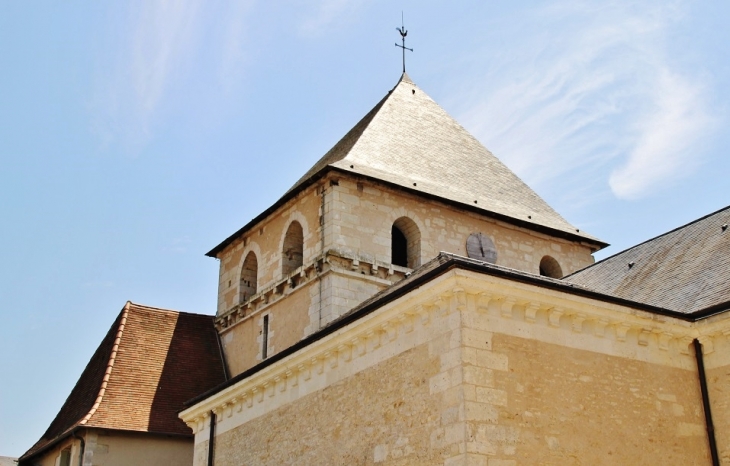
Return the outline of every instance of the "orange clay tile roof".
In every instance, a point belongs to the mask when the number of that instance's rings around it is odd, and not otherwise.
[[[83,427],[192,436],[192,431],[176,416],[184,402],[225,381],[225,373],[212,316],[186,313],[149,307],[128,302],[121,312],[95,352],[58,414],[41,438],[20,460],[25,460],[39,453],[69,435],[74,428]]]

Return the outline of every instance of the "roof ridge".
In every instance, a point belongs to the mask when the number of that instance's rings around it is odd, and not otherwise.
[[[111,351],[110,356],[98,395],[92,407],[89,412],[77,425],[86,425],[91,418],[95,413],[103,400],[109,380],[111,376],[119,347],[124,331],[130,307],[133,303],[128,300],[123,309],[116,335]]]
[[[628,252],[641,246],[669,235],[683,229],[707,219],[724,211],[730,209],[730,205],[729,205],[715,211],[693,220],[677,227],[636,244],[628,247],[603,259],[563,277],[561,280],[574,276],[616,257]]]
[[[137,308],[141,308],[158,311],[167,312],[171,312],[179,314],[191,315],[195,316],[214,317],[214,315],[210,314],[206,314],[183,311],[172,309],[162,308],[154,306],[151,306],[133,302],[128,300],[127,303]]]

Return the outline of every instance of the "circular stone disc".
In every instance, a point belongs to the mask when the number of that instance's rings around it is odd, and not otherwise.
[[[467,255],[470,258],[483,261],[490,263],[496,263],[497,256],[497,252],[493,242],[489,237],[480,233],[472,233],[468,238],[466,242]]]

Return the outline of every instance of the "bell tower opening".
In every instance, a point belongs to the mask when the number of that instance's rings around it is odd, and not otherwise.
[[[257,284],[258,262],[257,258],[254,252],[250,250],[245,259],[241,270],[240,287],[240,302],[243,303],[257,292]]]
[[[562,278],[563,274],[562,269],[557,260],[550,256],[545,255],[541,260],[539,266],[539,271],[540,275],[545,276],[552,278]]]
[[[391,228],[391,264],[414,269],[420,265],[420,244],[421,238],[420,231],[414,221],[407,217],[401,217],[394,222]]]
[[[284,238],[282,256],[282,272],[283,276],[287,276],[292,272],[303,265],[303,230],[301,224],[296,221],[292,221],[288,228]]]

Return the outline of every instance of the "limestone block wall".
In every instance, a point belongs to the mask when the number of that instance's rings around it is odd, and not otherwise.
[[[318,294],[319,286],[314,280],[291,292],[287,297],[245,317],[234,325],[221,330],[220,334],[221,342],[230,374],[234,376],[263,361],[262,352],[263,340],[262,336],[264,316],[268,316],[269,324],[269,334],[267,340],[267,354],[270,356],[296,343],[304,337],[306,328],[310,325],[310,318],[309,311],[312,306],[311,296]]]
[[[88,454],[85,454],[86,464],[96,466],[125,466],[129,465],[148,466],[168,465],[173,466],[191,466],[193,462],[193,448],[192,441],[188,438],[172,437],[139,433],[109,432],[100,430],[95,438],[87,439]]]
[[[263,347],[266,342],[267,358],[293,345],[303,338],[317,331],[381,290],[402,279],[409,269],[381,263],[367,262],[368,258],[342,255],[337,251],[329,251],[323,255],[316,258],[315,262],[302,267],[301,272],[293,275],[287,280],[279,282],[243,303],[219,315],[216,321],[230,373],[235,376],[264,360]],[[264,339],[264,318],[268,319],[268,331]]]
[[[356,254],[369,254],[379,261],[391,263],[391,228],[395,221],[402,217],[408,217],[416,224],[421,236],[420,264],[424,263],[433,258],[441,251],[467,256],[466,241],[471,233],[482,233],[491,238],[497,249],[497,264],[539,275],[539,265],[542,258],[547,255],[557,260],[566,275],[593,263],[592,252],[588,246],[538,233],[457,208],[365,180],[340,176],[328,199],[327,207],[332,216],[325,233],[325,249],[336,248]]]
[[[485,463],[492,458],[498,458],[506,464],[527,464],[537,459],[555,464],[660,464],[669,465],[702,464],[710,459],[696,372],[516,337],[494,334],[491,344],[493,355],[501,355],[502,367],[475,378],[473,383],[464,385],[465,396],[489,415],[466,423],[469,440],[467,450]],[[480,371],[482,364],[481,358],[470,359],[468,351],[463,370]]]
[[[378,463],[399,464],[439,465],[443,463],[441,450],[430,448],[430,434],[440,423],[441,411],[439,399],[430,395],[428,379],[437,369],[439,358],[428,353],[428,345],[422,345],[352,376],[340,383],[308,395],[300,400],[253,420],[238,428],[226,431],[216,438],[216,466],[236,466],[244,464],[271,465],[302,464],[373,464]]]
[[[712,340],[705,340],[703,343],[705,355],[705,363],[709,395],[718,450],[722,465],[730,465],[730,338],[716,338]]]
[[[173,466],[191,466],[193,462],[193,442],[191,438],[159,435],[137,432],[109,431],[91,428],[80,431],[79,435],[85,439],[83,461],[79,464],[80,444],[79,440],[71,437],[55,446],[33,462],[39,466],[58,466],[62,449],[71,448],[71,465],[94,466],[125,466],[129,465],[150,466],[166,465]]]
[[[722,465],[730,465],[730,364],[724,366],[713,368],[707,371],[709,397],[710,397],[713,419],[715,430],[715,436]]]
[[[205,464],[211,410],[217,414],[215,464],[302,464],[352,464],[417,464],[507,466],[522,464],[708,464],[709,452],[696,366],[690,345],[695,335],[717,348],[727,343],[728,317],[711,324],[694,324],[629,308],[473,272],[452,270],[411,292],[180,413],[195,433],[195,465]],[[721,376],[715,391],[722,394],[730,388]],[[717,358],[709,357],[710,370],[724,370]],[[727,407],[720,401],[717,416]]]
[[[313,333],[380,291],[384,289],[392,283],[386,279],[378,278],[363,274],[359,271],[355,271],[342,268],[334,268],[333,272],[323,277],[321,293],[322,299],[321,307],[313,305],[310,309],[310,325],[307,331],[307,335]]]

